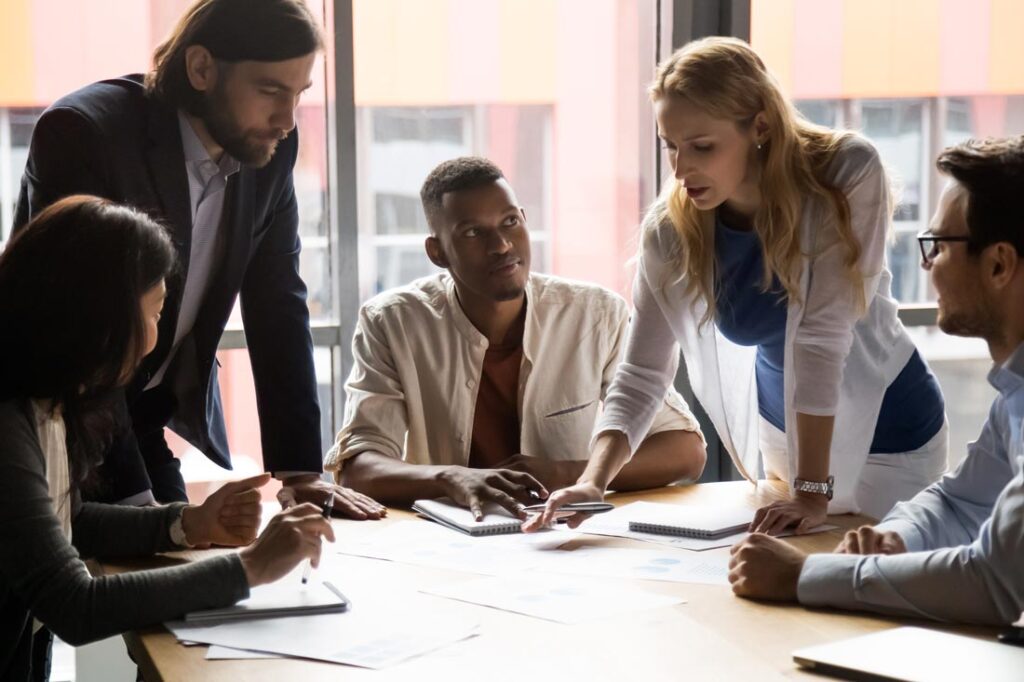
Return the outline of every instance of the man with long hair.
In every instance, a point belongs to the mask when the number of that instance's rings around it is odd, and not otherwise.
[[[170,227],[181,268],[168,282],[167,305],[160,323],[160,342],[125,389],[124,431],[108,453],[102,474],[107,483],[105,499],[131,503],[168,502],[187,498],[179,464],[167,446],[163,428],[168,425],[223,468],[231,465],[217,378],[215,351],[237,295],[240,299],[257,395],[265,467],[283,481],[282,503],[322,500],[329,484],[322,481],[320,419],[305,287],[299,273],[298,213],[292,174],[298,151],[295,111],[323,42],[320,26],[301,0],[197,0],[155,54],[153,71],[94,83],[59,100],[42,115],[34,131],[15,218],[16,231],[50,203],[72,194],[87,193],[138,207]],[[380,517],[384,508],[366,497],[337,486],[336,509],[356,518]]]

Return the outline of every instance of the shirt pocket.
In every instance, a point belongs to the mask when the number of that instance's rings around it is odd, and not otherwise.
[[[538,419],[537,432],[540,438],[539,444],[547,458],[561,460],[587,459],[591,433],[596,422],[599,401],[594,398],[589,400],[569,400],[542,410]]]
[[[577,404],[573,404],[568,407],[562,408],[543,415],[544,420],[567,417],[576,413],[585,411],[597,401],[591,400]]]

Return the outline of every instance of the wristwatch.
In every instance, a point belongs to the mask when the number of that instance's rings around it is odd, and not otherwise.
[[[184,508],[186,507],[182,506],[181,511],[172,522],[169,528],[169,535],[172,542],[179,547],[186,548],[191,548],[195,546],[189,543],[185,534],[182,521]]]
[[[824,482],[803,480],[805,479],[795,478],[793,482],[793,487],[795,491],[819,494],[824,495],[829,502],[833,498],[834,476],[830,474]]]

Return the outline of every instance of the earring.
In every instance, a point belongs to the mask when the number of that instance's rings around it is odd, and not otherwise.
[[[762,143],[758,143],[756,146],[756,148],[758,151],[762,150],[763,145]]]

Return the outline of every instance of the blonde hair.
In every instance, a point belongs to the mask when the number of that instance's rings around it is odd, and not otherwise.
[[[829,204],[837,221],[838,237],[846,249],[846,273],[855,287],[858,305],[864,310],[863,277],[857,266],[862,247],[852,231],[849,205],[845,194],[826,179],[828,167],[840,147],[852,134],[818,126],[804,119],[788,101],[758,55],[747,43],[734,38],[710,37],[688,43],[660,64],[648,93],[653,101],[668,97],[681,97],[714,118],[732,120],[742,129],[748,128],[762,111],[767,121],[768,137],[759,153],[762,203],[754,218],[754,228],[760,239],[765,267],[762,291],[768,291],[776,275],[791,301],[801,302],[799,287],[801,250],[799,223],[805,197],[818,197]],[[666,181],[659,199],[652,207],[646,223],[657,227],[669,220],[680,242],[671,260],[688,296],[705,299],[708,309],[700,325],[715,318],[714,280],[718,273],[714,255],[714,212],[698,210],[674,177]]]

